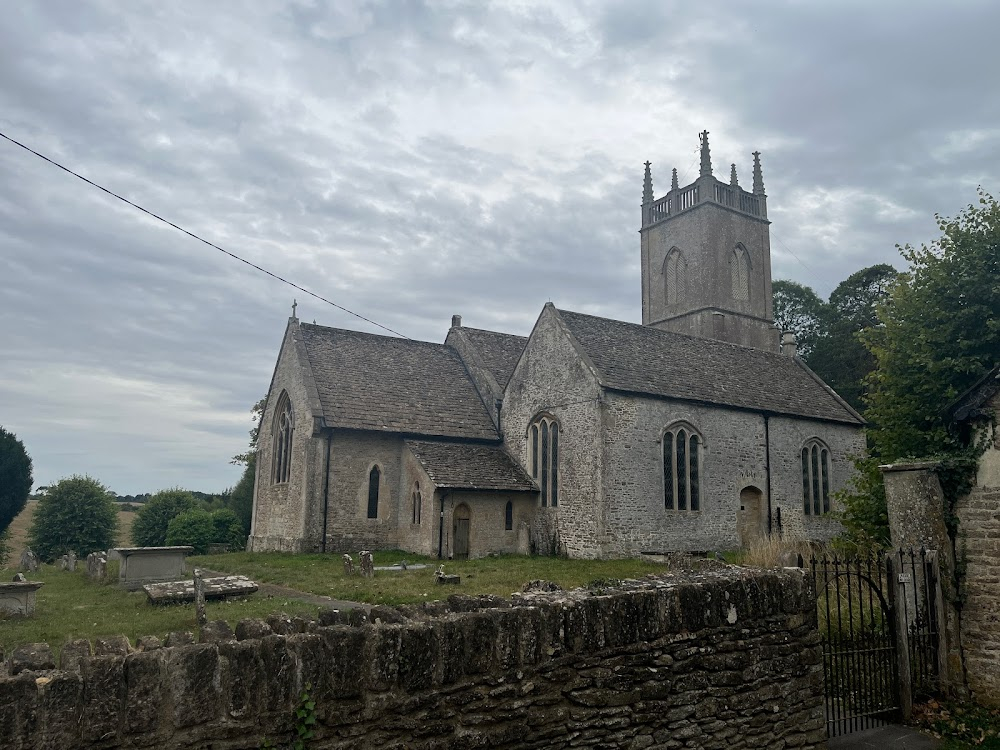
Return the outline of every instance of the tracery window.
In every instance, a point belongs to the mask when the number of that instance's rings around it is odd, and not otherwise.
[[[294,422],[294,416],[287,392],[283,391],[279,399],[273,422],[273,450],[272,455],[271,478],[273,484],[289,482]]]
[[[536,418],[529,429],[529,447],[532,476],[539,485],[541,493],[541,506],[549,506],[558,506],[558,458],[559,424],[551,417],[546,415]]]
[[[411,495],[412,507],[412,524],[421,524],[422,504],[422,497],[419,482],[415,482]]]
[[[750,269],[750,255],[742,244],[737,244],[730,257],[730,263],[732,290],[732,296],[735,301],[749,301],[750,295],[749,285]]]
[[[831,459],[829,449],[820,441],[814,438],[806,442],[801,451],[802,488],[803,492],[803,510],[806,515],[820,515],[830,512],[830,489]]]
[[[694,428],[684,422],[669,428],[664,434],[662,442],[663,473],[664,481],[664,507],[668,510],[685,510],[696,511],[700,510],[701,479],[701,468],[700,463],[703,446],[703,439]]]
[[[663,265],[666,304],[671,305],[682,301],[686,294],[687,264],[680,250],[674,246],[668,254]]]
[[[369,476],[368,491],[368,499],[367,518],[374,519],[378,517],[378,507],[381,472],[377,465],[370,470]]]
[[[509,531],[513,529],[513,510],[512,501],[507,501],[505,508],[505,530]]]

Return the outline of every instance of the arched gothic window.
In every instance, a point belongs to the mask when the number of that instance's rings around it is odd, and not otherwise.
[[[513,510],[512,501],[507,501],[505,508],[505,530],[510,531],[513,529]]]
[[[830,492],[831,458],[829,449],[820,441],[814,438],[806,442],[801,449],[801,459],[803,502],[803,510],[806,515],[820,515],[830,512]]]
[[[368,499],[367,518],[374,519],[378,517],[378,507],[381,472],[377,465],[370,470],[368,488]]]
[[[558,505],[558,457],[559,425],[551,416],[539,416],[529,428],[529,447],[532,476],[539,485],[541,492],[542,507],[550,505],[554,507]]]
[[[700,461],[703,447],[703,438],[687,423],[679,423],[667,429],[663,435],[662,448],[664,487],[664,507],[668,510],[685,510],[696,511],[700,510],[701,471]]]
[[[273,422],[273,444],[271,474],[272,483],[276,484],[288,482],[290,477],[290,468],[292,452],[292,443],[294,427],[294,416],[287,392],[283,391],[279,399]]]
[[[733,301],[749,302],[750,298],[750,255],[742,244],[737,244],[730,257],[730,263],[732,290]]]
[[[422,497],[419,482],[416,482],[411,494],[412,506],[412,524],[421,524],[422,504]]]
[[[675,247],[670,250],[665,260],[663,268],[666,304],[671,305],[681,302],[686,297],[687,264],[680,250]]]

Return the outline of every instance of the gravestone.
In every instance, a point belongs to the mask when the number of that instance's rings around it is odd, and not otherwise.
[[[106,552],[93,552],[88,555],[87,560],[87,573],[90,578],[98,580],[105,580],[107,569],[107,556]]]
[[[354,575],[354,565],[353,560],[350,554],[345,553],[343,556],[343,560],[344,570],[345,575],[350,576]]]
[[[34,614],[37,590],[42,586],[43,582],[23,582],[0,583],[0,610],[16,616],[30,616]]]
[[[35,572],[39,569],[40,565],[39,559],[29,547],[23,550],[20,558],[19,569],[24,572]]]
[[[120,555],[119,583],[129,590],[135,590],[141,588],[147,584],[177,580],[183,577],[185,556],[193,551],[192,546],[168,546],[158,547],[117,548],[113,551]]]
[[[254,593],[258,590],[258,586],[255,582],[244,576],[222,576],[203,579],[205,600],[223,599],[228,597],[245,596]],[[195,601],[196,597],[195,586],[193,579],[160,583],[148,584],[143,587],[151,604],[163,604]]]
[[[364,578],[374,578],[374,569],[373,556],[371,552],[367,550],[363,550],[359,553],[361,574]]]

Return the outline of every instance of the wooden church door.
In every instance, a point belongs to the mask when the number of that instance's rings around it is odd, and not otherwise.
[[[765,510],[765,505],[762,492],[757,487],[747,486],[740,493],[737,529],[741,547],[746,549],[754,542],[766,536],[767,532],[767,520]]]

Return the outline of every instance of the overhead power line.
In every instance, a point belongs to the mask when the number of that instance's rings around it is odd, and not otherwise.
[[[308,295],[350,315],[402,338],[410,338],[403,334],[334,302],[273,272],[239,256],[210,241],[147,209],[108,189],[0,131],[0,137],[73,176],[157,220],[216,250]]]

